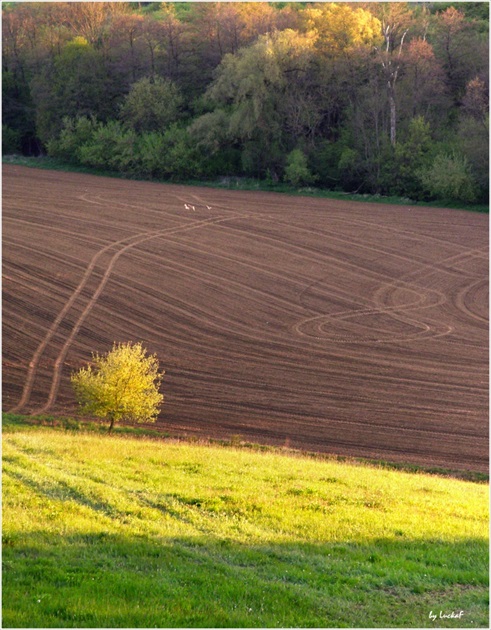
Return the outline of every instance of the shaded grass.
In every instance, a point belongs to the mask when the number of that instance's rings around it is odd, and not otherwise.
[[[443,627],[488,627],[488,486],[464,481],[357,465],[232,448],[119,437],[35,427],[26,430],[17,425],[15,432],[4,426],[3,519],[3,627]],[[428,614],[464,610],[458,624],[450,618],[432,622]]]
[[[91,534],[70,536],[32,534],[16,545],[16,560],[5,560],[4,584],[13,581],[4,605],[4,626],[95,627],[384,627],[427,627],[435,625],[429,618],[430,611],[464,611],[463,626],[487,627],[485,575],[477,575],[471,562],[478,561],[487,550],[472,539],[450,544],[431,540],[420,542],[375,541],[370,544],[284,544],[251,545],[210,539],[206,537],[153,540],[132,536]],[[445,567],[437,560],[442,551],[446,557]],[[458,584],[456,580],[473,581],[473,584]],[[442,625],[456,627],[454,621]]]
[[[329,190],[312,187],[296,188],[282,182],[276,183],[257,179],[242,177],[224,177],[214,180],[172,180],[173,184],[196,186],[242,191],[254,191],[282,193],[297,196],[304,196],[356,202],[362,202],[419,207],[441,207],[465,210],[476,212],[489,213],[489,205],[483,204],[468,204],[445,199],[434,201],[415,201],[407,197],[393,196],[386,196],[378,194],[360,194]],[[4,163],[51,170],[89,174],[107,177],[149,181],[149,178],[132,175],[64,162],[59,159],[45,156],[35,157],[29,157],[17,155],[9,155],[2,158]],[[151,179],[152,181],[164,184],[170,182],[166,180]]]

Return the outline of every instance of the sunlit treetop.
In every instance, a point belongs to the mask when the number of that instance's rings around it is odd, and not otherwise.
[[[382,31],[380,21],[369,12],[361,8],[354,9],[345,4],[329,3],[313,8],[309,8],[304,11],[305,27],[316,35],[318,49],[331,56],[338,56],[355,48],[363,46],[372,46],[380,43]]]

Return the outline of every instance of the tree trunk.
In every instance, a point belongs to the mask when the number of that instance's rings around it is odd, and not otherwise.
[[[109,428],[108,433],[111,434],[114,424],[114,416],[110,416],[110,424]]]
[[[393,148],[396,144],[396,103],[394,86],[389,84],[388,89],[388,93],[390,113],[390,141]]]

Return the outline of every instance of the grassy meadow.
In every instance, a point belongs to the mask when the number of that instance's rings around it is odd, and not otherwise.
[[[3,627],[488,627],[488,485],[449,477],[386,469],[366,464],[248,449],[117,434],[110,436],[92,432],[35,427],[3,419]]]

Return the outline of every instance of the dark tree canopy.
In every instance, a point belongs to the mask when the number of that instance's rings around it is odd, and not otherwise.
[[[111,147],[110,166],[126,175],[172,179],[205,179],[229,175],[298,182],[313,181],[320,187],[350,191],[406,195],[416,199],[435,198],[438,184],[427,180],[451,157],[466,178],[467,197],[485,201],[489,191],[487,168],[488,161],[489,11],[488,2],[450,3],[370,2],[350,3],[134,2],[26,3],[3,3],[3,151],[48,154],[93,166],[105,162],[104,147]]]

